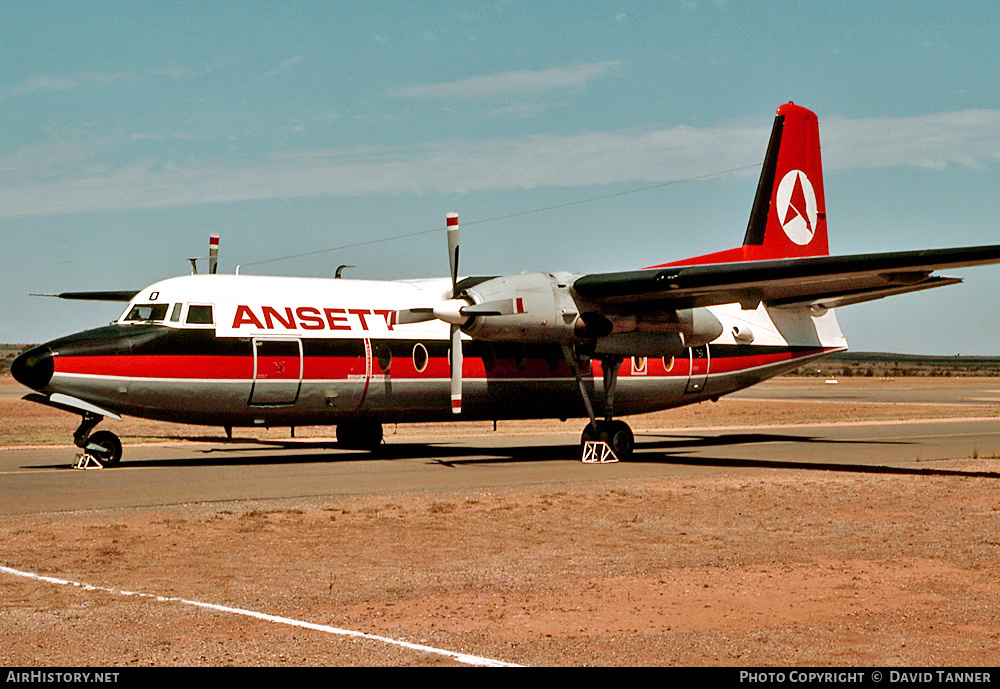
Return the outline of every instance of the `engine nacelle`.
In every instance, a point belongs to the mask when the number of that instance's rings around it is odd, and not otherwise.
[[[570,292],[570,287],[575,276],[565,273],[527,273],[489,279],[463,291],[462,296],[473,303],[460,311],[469,318],[462,327],[463,331],[477,339],[499,342],[524,342],[568,344],[581,341],[582,324],[579,310]]]
[[[435,317],[460,326],[465,333],[477,339],[498,342],[526,342],[556,344],[589,344],[594,353],[629,356],[678,356],[687,348],[708,344],[723,333],[723,325],[707,308],[664,310],[624,314],[589,312],[583,314],[570,289],[576,276],[566,273],[526,273],[489,279],[463,290],[459,298],[448,300],[434,309]]]
[[[629,355],[634,356],[679,356],[685,349],[708,344],[723,334],[724,329],[720,321],[707,308],[698,307],[689,309],[641,311],[626,313],[610,313],[604,314],[613,328],[609,334],[596,340],[594,350],[595,354]]]

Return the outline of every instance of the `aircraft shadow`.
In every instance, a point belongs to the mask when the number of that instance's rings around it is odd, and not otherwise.
[[[705,448],[760,443],[846,444],[875,445],[893,444],[900,445],[914,444],[908,441],[887,441],[837,440],[805,436],[758,433],[717,436],[671,436],[671,440],[652,442],[637,442],[636,451],[628,464],[654,464],[730,468],[757,468],[825,471],[853,473],[937,476],[955,476],[1000,479],[1000,472],[969,471],[931,468],[914,468],[883,465],[870,465],[839,462],[814,462],[789,460],[739,459],[719,457],[689,457],[684,454]],[[505,458],[468,458],[471,448],[465,447],[460,454],[466,456],[458,460],[435,459],[436,463],[448,466],[470,465],[517,461],[536,461],[535,457],[522,455],[516,451],[500,453]],[[579,445],[537,448],[543,452],[536,453],[540,459],[579,459]],[[482,455],[489,451],[482,447]],[[560,456],[555,456],[558,449]]]
[[[804,462],[785,460],[741,459],[710,457],[686,457],[671,456],[660,461],[664,463],[692,466],[728,468],[759,468],[825,471],[851,473],[935,476],[943,477],[947,476],[1000,479],[1000,472],[955,470],[930,468],[913,468],[883,465],[868,465],[837,462]],[[644,457],[638,461],[644,461]]]
[[[421,459],[445,467],[467,467],[552,461],[579,461],[580,447],[575,443],[520,446],[499,446],[491,443],[454,445],[437,441],[390,442],[375,452],[343,450],[332,440],[289,439],[282,440],[212,437],[184,438],[214,444],[210,447],[196,450],[197,456],[172,459],[126,460],[114,470],[148,467],[248,466]],[[693,456],[686,455],[707,448],[774,443],[883,445],[888,444],[907,445],[908,441],[837,440],[811,436],[770,433],[738,433],[725,435],[646,435],[637,437],[636,452],[628,463],[729,468],[754,468],[829,471],[852,473],[939,476],[957,476],[1000,479],[1000,473],[929,468],[915,468],[835,462],[821,462]],[[66,463],[22,467],[27,468],[71,468]]]
[[[779,434],[775,433],[735,433],[722,435],[667,435],[663,436],[645,435],[637,438],[637,447],[669,450],[691,448],[696,449],[717,446],[745,445],[774,442],[791,443],[855,444],[896,445],[913,444],[909,441],[831,439],[813,436]],[[646,439],[664,436],[665,440],[646,442]]]
[[[418,459],[424,458],[432,462],[443,464],[460,463],[449,458],[460,458],[471,463],[487,461],[518,462],[560,461],[579,459],[579,445],[556,445],[512,447],[454,445],[438,441],[394,443],[384,444],[375,452],[343,449],[333,440],[281,440],[211,437],[187,438],[170,437],[162,440],[182,440],[209,443],[213,446],[191,450],[197,456],[159,459],[134,459],[129,457],[129,447],[125,447],[126,454],[121,463],[111,470],[122,471],[131,468],[219,466],[285,465]],[[23,465],[23,469],[72,469],[69,462]]]

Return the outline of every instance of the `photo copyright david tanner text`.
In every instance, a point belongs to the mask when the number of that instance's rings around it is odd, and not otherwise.
[[[745,671],[740,671],[739,679],[741,683],[862,683],[868,681],[906,684],[911,683],[992,683],[991,671],[937,670],[905,671],[898,670],[846,671]]]

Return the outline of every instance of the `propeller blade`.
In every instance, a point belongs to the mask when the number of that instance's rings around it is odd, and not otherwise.
[[[449,260],[453,292],[452,296],[457,297],[458,268],[459,254],[459,217],[457,212],[447,213],[446,219]]]
[[[219,234],[210,234],[209,251],[209,274],[216,274],[217,270],[219,249]]]
[[[463,316],[471,317],[474,316],[496,316],[526,313],[522,298],[517,298],[498,300],[465,306],[459,309],[459,313]]]
[[[455,318],[449,319],[451,336],[450,340],[451,367],[450,386],[452,414],[461,414],[462,390],[462,373],[463,355],[461,341],[461,322],[456,322],[457,318],[462,318],[457,312],[456,308]],[[459,231],[459,217],[457,212],[447,213],[446,219],[449,260],[452,288],[452,299],[445,303],[457,301],[458,293]],[[434,310],[434,316],[440,318],[438,306]]]
[[[450,383],[451,403],[452,414],[461,414],[462,398],[462,372],[463,356],[461,340],[461,330],[459,325],[451,325],[451,379]]]
[[[393,324],[399,324],[419,323],[434,320],[436,317],[431,307],[418,307],[416,308],[404,309],[396,311]]]

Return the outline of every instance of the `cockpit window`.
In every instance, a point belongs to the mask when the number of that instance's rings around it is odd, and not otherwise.
[[[177,303],[173,306],[169,320],[172,322],[178,322],[180,319],[183,303]]]
[[[210,325],[214,323],[213,314],[213,309],[211,305],[190,305],[187,312],[186,323],[191,324],[206,324]]]
[[[124,319],[127,322],[143,322],[162,321],[166,316],[168,304],[135,304]]]

